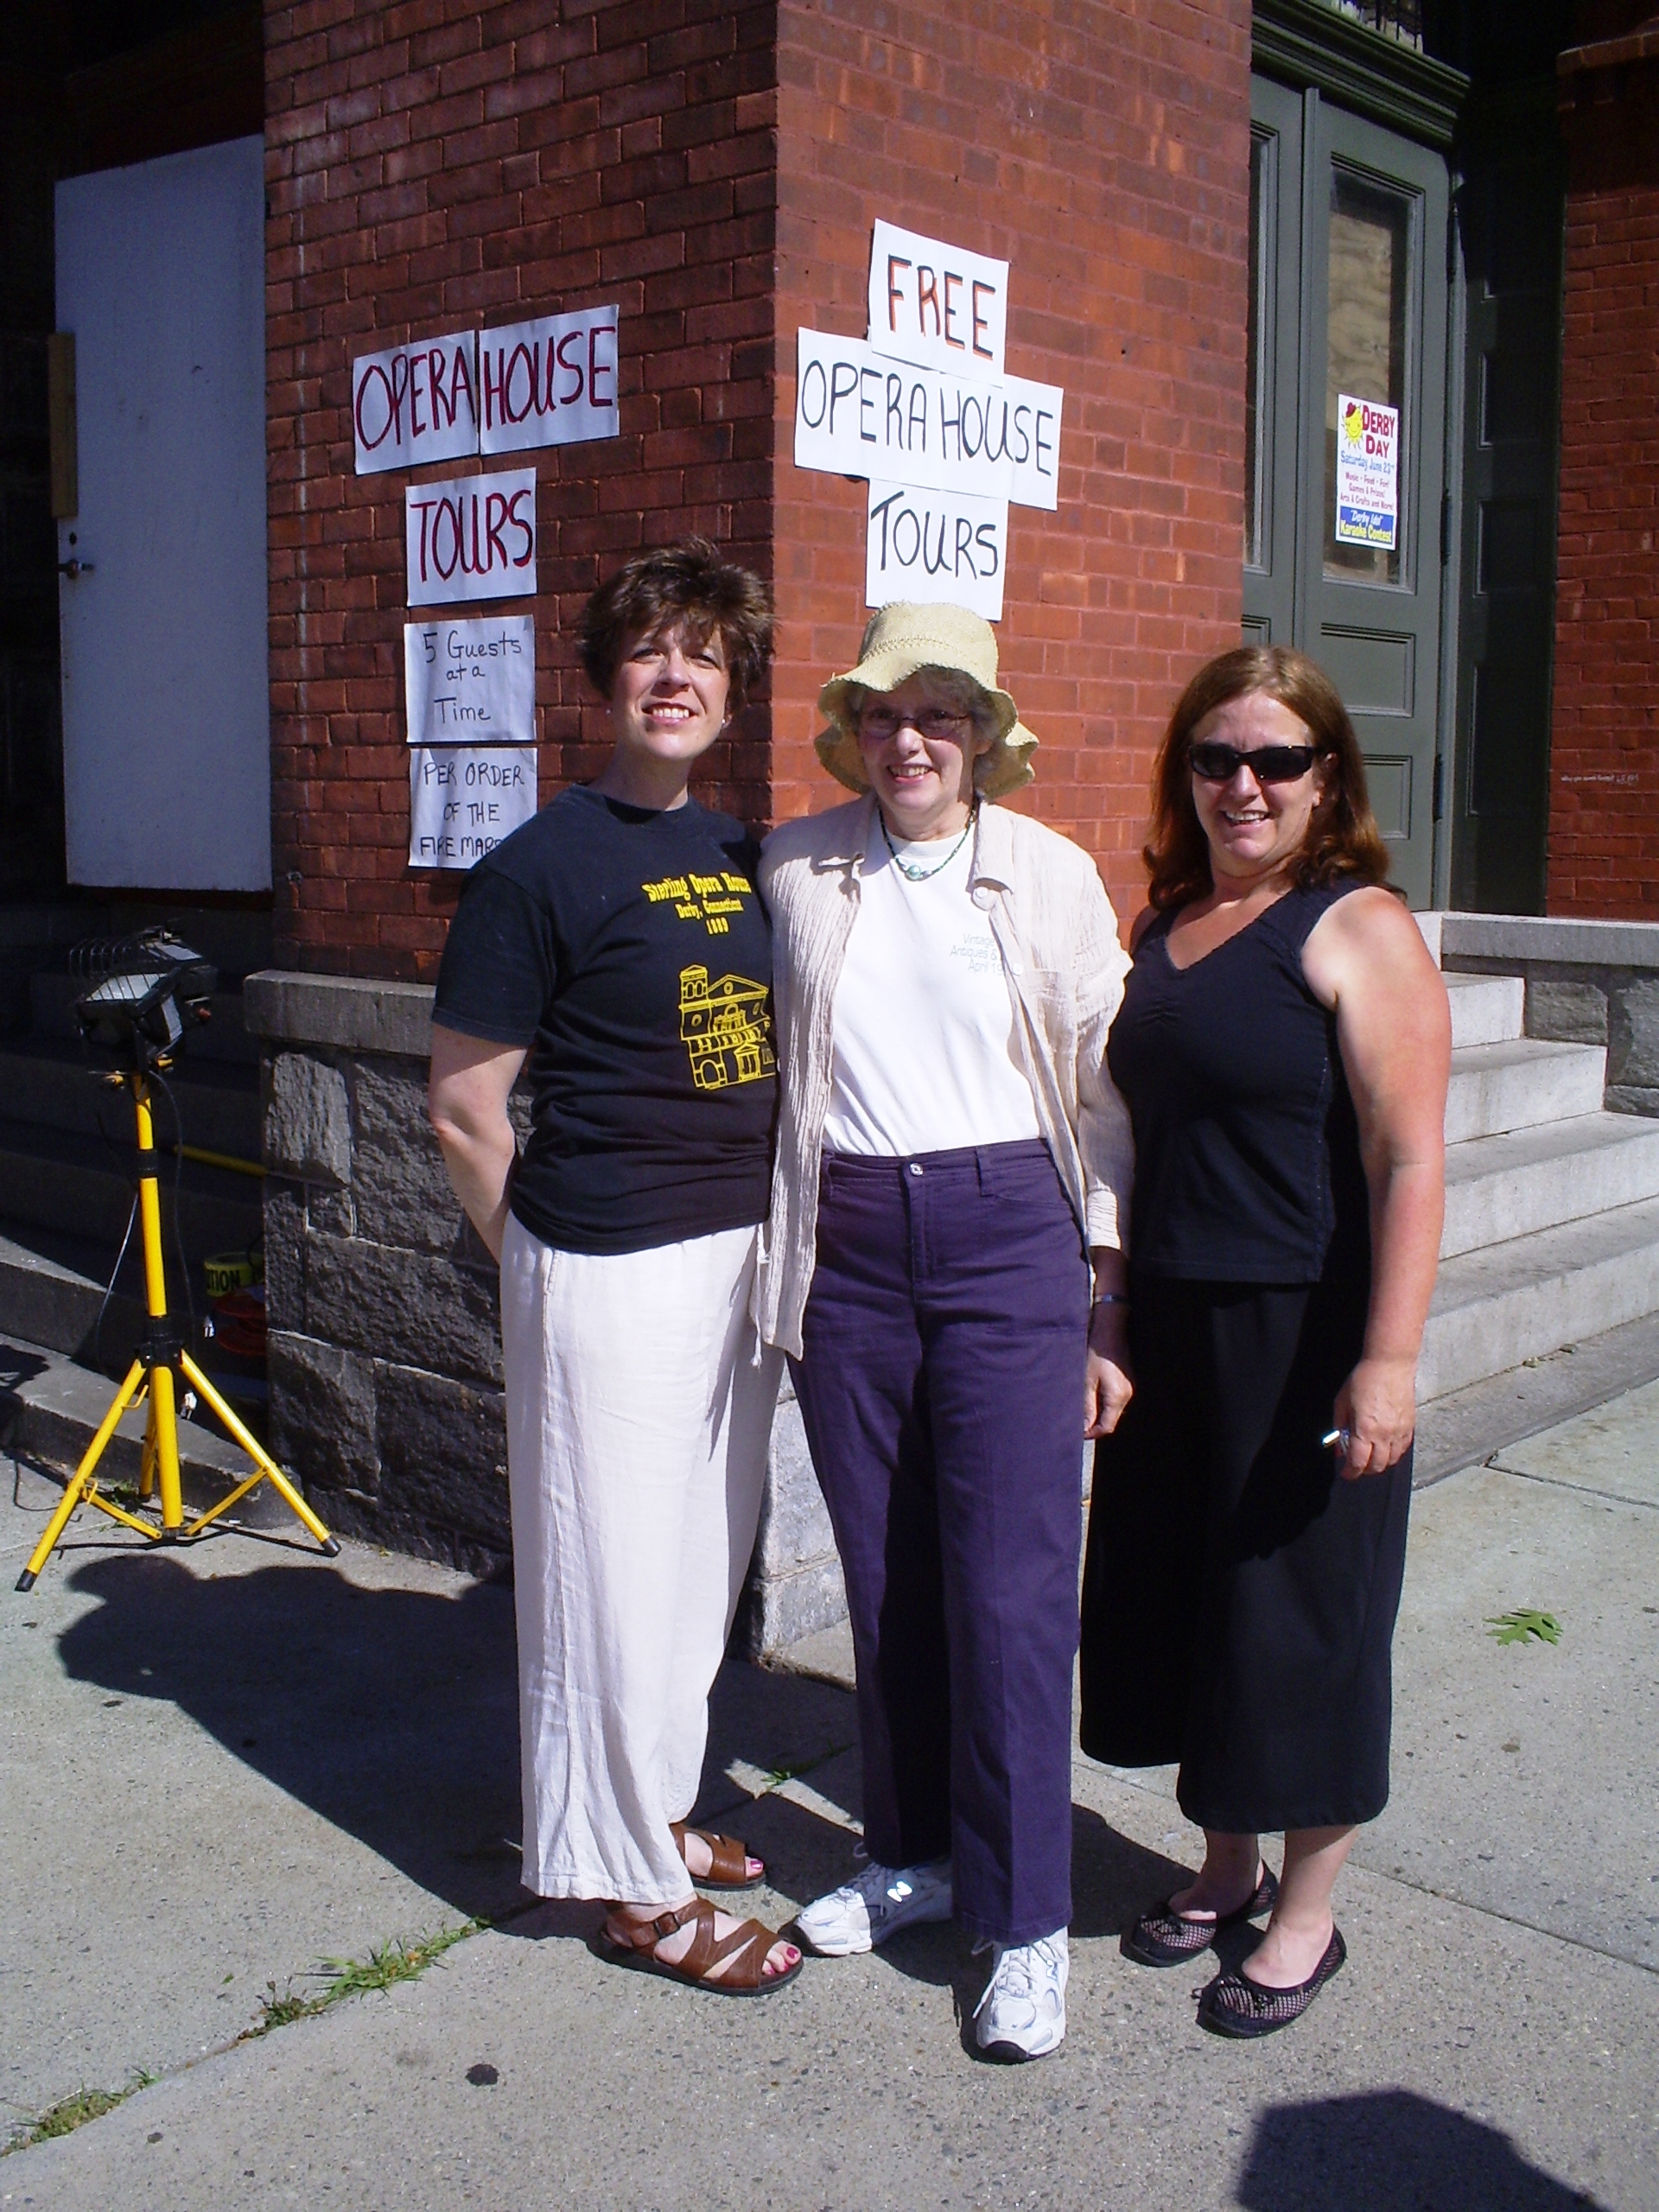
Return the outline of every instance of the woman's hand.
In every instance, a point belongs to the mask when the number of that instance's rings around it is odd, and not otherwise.
[[[1085,1379],[1084,1439],[1097,1439],[1112,1432],[1133,1395],[1134,1384],[1128,1345],[1127,1308],[1120,1303],[1094,1305],[1090,1316]]]
[[[1332,1426],[1348,1433],[1350,1441],[1337,1470],[1344,1479],[1355,1480],[1367,1475],[1382,1473],[1399,1461],[1413,1440],[1415,1417],[1415,1359],[1363,1357],[1338,1393],[1333,1407]]]

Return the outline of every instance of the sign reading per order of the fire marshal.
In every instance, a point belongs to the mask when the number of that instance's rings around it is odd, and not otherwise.
[[[1398,540],[1399,409],[1347,394],[1338,395],[1335,538],[1339,543],[1393,550]]]

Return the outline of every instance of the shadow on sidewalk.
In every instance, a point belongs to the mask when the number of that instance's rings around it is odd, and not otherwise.
[[[118,1697],[170,1701],[255,1772],[367,1847],[460,1914],[498,1917],[531,1903],[520,1885],[518,1738],[513,1601],[510,1589],[477,1583],[455,1594],[361,1586],[325,1565],[271,1566],[219,1577],[165,1557],[108,1555],[74,1568],[68,1586],[99,1602],[61,1635],[58,1651],[67,1673]],[[703,1800],[729,1804],[737,1794],[722,1777],[735,1758],[765,1772],[810,1764],[853,1739],[852,1699],[826,1684],[728,1662],[715,1689]],[[213,1848],[188,1801],[179,1805],[180,1874],[188,1880]],[[526,1933],[584,1936],[594,1919],[589,1907],[548,1907],[521,1924]]]
[[[1272,2107],[1259,2118],[1240,2172],[1234,2202],[1252,2212],[1422,2212],[1442,2206],[1468,2212],[1565,2212],[1597,2206],[1598,2200],[1558,2181],[1522,2158],[1502,2132],[1409,2091],[1393,2089]]]

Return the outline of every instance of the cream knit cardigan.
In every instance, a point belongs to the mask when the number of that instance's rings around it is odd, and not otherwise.
[[[971,897],[988,915],[1009,986],[1018,1061],[1031,1084],[1038,1121],[1089,1246],[1116,1248],[1124,1244],[1134,1154],[1128,1112],[1105,1065],[1106,1043],[1130,963],[1118,940],[1115,915],[1093,862],[1077,845],[1033,819],[983,802],[979,810],[970,871]],[[773,923],[773,978],[781,1096],[771,1211],[757,1279],[754,1313],[762,1338],[800,1357],[802,1319],[814,1270],[821,1141],[831,1091],[833,1001],[856,913],[875,800],[868,795],[830,811],[780,824],[763,846],[759,884]]]

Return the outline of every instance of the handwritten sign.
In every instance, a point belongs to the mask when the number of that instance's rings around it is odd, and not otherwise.
[[[1010,502],[1056,511],[1063,390],[1007,374],[1005,364],[1008,264],[878,220],[874,226],[868,284],[868,337],[861,341],[798,328],[793,460],[798,467],[868,480],[866,603],[875,607],[901,599],[962,604],[996,620],[1002,613]]]
[[[876,607],[898,601],[959,605],[995,621],[1002,616],[1007,537],[1007,501],[962,494],[870,482],[867,543],[866,606]]]
[[[1397,542],[1398,507],[1399,409],[1346,394],[1338,396],[1335,539],[1339,543],[1393,550]]]
[[[1063,388],[1012,377],[1002,378],[1000,388],[1008,409],[1012,481],[1009,496],[1014,503],[1055,512],[1058,508],[1058,458],[1064,397]]]
[[[532,469],[410,485],[405,491],[407,597],[411,607],[531,594],[536,591],[536,476]]]
[[[803,327],[798,330],[794,460],[798,467],[983,497],[998,497],[1052,511],[1058,507],[1058,458],[1064,393],[1061,388],[1014,378],[977,382],[893,363],[863,341],[833,338]]]
[[[878,220],[874,225],[868,293],[868,343],[876,352],[906,362],[952,373],[989,378],[1001,375],[1005,356],[1008,264]]]
[[[466,331],[356,359],[353,364],[353,414],[357,474],[365,474],[472,455],[479,452],[476,339],[473,332]]]
[[[533,626],[530,616],[506,616],[492,619],[437,620],[404,627],[408,743],[454,745],[458,742],[533,743],[535,659]]]
[[[1029,443],[1033,426],[1015,424],[1007,395],[983,382],[896,364],[861,340],[838,339],[802,327],[798,334],[798,374],[794,456],[798,467],[988,497],[1008,498],[1014,474],[1013,452],[1023,435]]]
[[[534,747],[433,747],[422,745],[410,749],[410,866],[430,868],[469,868],[516,829],[532,817],[537,809],[537,756]]]
[[[480,425],[480,451],[487,455],[618,435],[617,357],[618,308],[613,304],[489,330],[480,333],[478,370]]]

